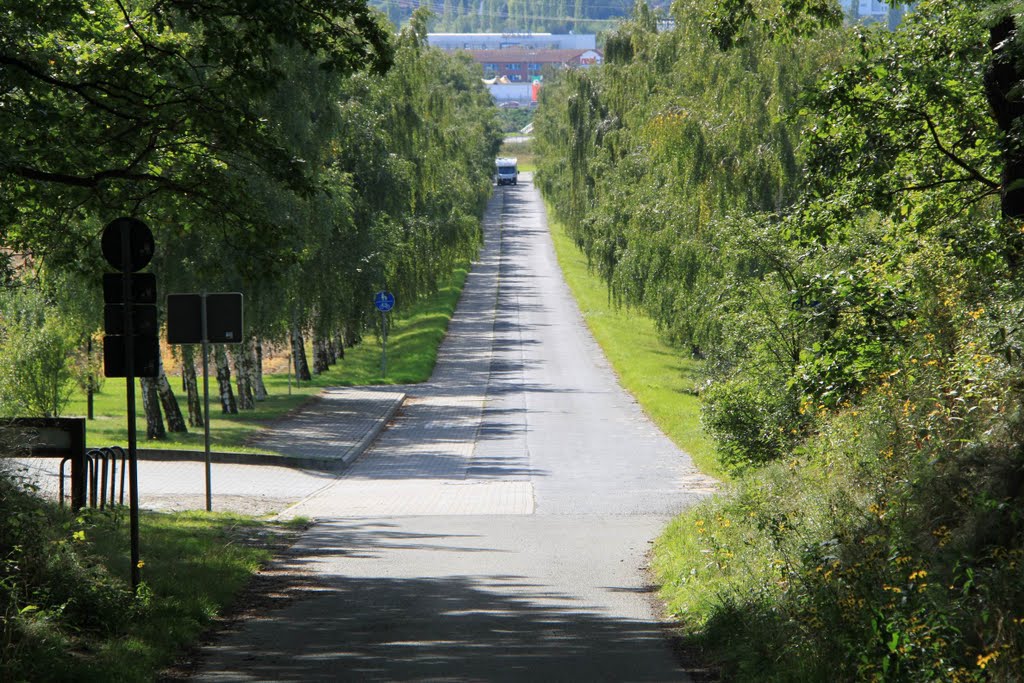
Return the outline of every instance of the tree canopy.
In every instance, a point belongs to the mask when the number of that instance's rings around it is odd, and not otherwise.
[[[361,3],[344,0],[307,0],[285,3],[156,0],[87,2],[54,0],[40,3],[8,2],[0,16],[0,153],[1,259],[22,285],[31,279],[44,290],[46,304],[67,317],[73,310],[83,334],[99,328],[101,259],[98,238],[105,223],[120,215],[140,216],[154,231],[158,252],[152,266],[160,292],[223,290],[244,292],[251,340],[281,340],[299,332],[333,340],[346,328],[356,341],[372,307],[372,292],[387,286],[408,302],[430,292],[458,258],[472,254],[479,239],[479,216],[490,189],[490,165],[500,140],[495,113],[476,64],[426,47],[423,12],[400,34],[393,33],[381,16]]]

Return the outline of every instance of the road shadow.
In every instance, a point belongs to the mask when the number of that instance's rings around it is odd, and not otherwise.
[[[686,673],[675,666],[664,624],[656,621],[615,618],[516,573],[409,578],[312,573],[309,558],[295,553],[280,559],[267,586],[254,585],[266,598],[255,602],[258,609],[231,624],[193,657],[190,669],[202,671],[194,680],[365,681],[429,680],[434,681],[685,681]],[[404,551],[497,552],[491,547],[466,547],[466,536],[409,533],[381,522],[342,522],[309,531],[306,545],[317,547],[317,554],[369,557],[396,547]],[[613,591],[637,591],[632,588],[609,587]]]

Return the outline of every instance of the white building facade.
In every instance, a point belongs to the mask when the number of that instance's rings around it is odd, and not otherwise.
[[[857,13],[858,17],[863,18],[872,17],[880,19],[887,16],[890,8],[887,3],[877,0],[855,0],[852,4],[857,5]]]

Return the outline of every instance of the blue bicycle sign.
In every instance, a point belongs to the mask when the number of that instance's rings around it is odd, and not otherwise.
[[[389,311],[395,306],[395,298],[393,294],[387,291],[383,290],[376,293],[374,297],[374,304],[378,311],[385,312]]]

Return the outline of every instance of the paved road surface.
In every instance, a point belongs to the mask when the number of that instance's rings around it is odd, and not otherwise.
[[[300,680],[601,680],[686,681],[663,636],[643,571],[649,544],[670,516],[708,492],[711,483],[646,418],[619,386],[583,323],[557,267],[539,197],[525,172],[518,186],[497,189],[487,218],[484,252],[470,276],[430,384],[405,388],[409,396],[390,428],[342,476],[286,512],[321,520],[276,568],[305,584],[283,607],[246,622],[205,650],[196,678],[203,681]]]

